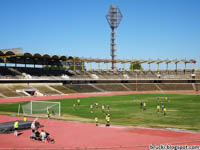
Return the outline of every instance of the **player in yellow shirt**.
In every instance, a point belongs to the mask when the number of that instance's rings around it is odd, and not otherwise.
[[[160,105],[157,105],[157,112],[160,112]]]
[[[50,112],[48,107],[47,109],[47,116],[49,120],[50,118]]]
[[[90,112],[93,113],[93,105],[91,103],[90,108]]]
[[[14,136],[18,136],[18,133],[19,123],[20,122],[16,121],[14,123]]]
[[[106,126],[110,126],[110,114],[106,114]]]
[[[143,110],[146,110],[146,102],[144,102],[143,105]]]
[[[96,101],[95,106],[97,109],[98,107],[98,103]]]
[[[73,104],[73,108],[75,112],[76,109],[76,104]]]
[[[78,107],[80,104],[80,99],[78,99],[77,101]]]
[[[102,108],[102,113],[106,112],[105,111],[105,107],[103,103]]]
[[[97,127],[98,125],[98,117],[95,117],[95,121]]]
[[[164,108],[163,111],[164,117],[166,114],[166,108]]]
[[[27,122],[27,118],[25,116],[24,118],[24,122]]]

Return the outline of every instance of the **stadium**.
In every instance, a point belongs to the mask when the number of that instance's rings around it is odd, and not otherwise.
[[[111,30],[111,59],[105,58],[100,58],[69,56],[45,53],[31,53],[21,48],[16,48],[0,49],[0,145],[0,149],[55,149],[78,150],[84,149],[93,150],[99,149],[108,150],[135,150],[158,149],[157,147],[161,145],[171,147],[167,149],[184,149],[186,147],[197,149],[200,144],[200,121],[199,116],[200,96],[200,70],[197,68],[199,61],[194,59],[121,59],[115,58],[115,30],[118,26],[122,18],[121,13],[116,5],[111,5],[107,17]],[[36,117],[41,126],[38,128],[50,132],[55,141],[54,144],[38,141],[30,141],[31,125]],[[16,120],[19,120],[20,137],[13,137],[14,126],[13,125]],[[113,23],[112,12],[117,10],[118,14]],[[165,110],[158,109],[157,105],[165,107]],[[162,63],[167,67],[164,69],[159,67]],[[171,69],[168,64],[174,65],[176,69]],[[109,121],[106,118],[108,113],[111,117]],[[151,64],[158,67],[152,69]],[[148,69],[144,69],[144,65],[148,66]],[[184,68],[179,68],[180,63]],[[188,68],[188,65],[193,67]],[[139,68],[135,67],[137,64]],[[28,121],[24,120],[25,117]]]

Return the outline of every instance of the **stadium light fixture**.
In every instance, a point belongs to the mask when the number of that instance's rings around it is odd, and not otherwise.
[[[111,48],[110,52],[111,50],[112,65],[112,69],[114,69],[115,57],[116,57],[115,52],[116,51],[115,46],[116,45],[115,42],[115,34],[114,29],[118,27],[121,21],[123,16],[122,15],[119,8],[115,5],[111,5],[107,14],[106,13],[106,18],[110,26],[111,30]]]

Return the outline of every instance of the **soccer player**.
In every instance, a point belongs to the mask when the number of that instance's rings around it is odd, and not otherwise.
[[[73,104],[73,108],[75,112],[76,109],[76,104]]]
[[[98,117],[95,117],[95,121],[97,127],[98,125]]]
[[[18,131],[19,123],[20,122],[16,121],[14,123],[14,136],[18,136]]]
[[[107,108],[108,113],[110,111],[110,107],[108,103]]]
[[[162,110],[161,109],[162,112],[163,113],[165,106],[163,104],[161,108]]]
[[[157,112],[160,112],[160,105],[157,105]]]
[[[141,110],[143,106],[143,102],[141,101],[140,101],[140,108]]]
[[[106,127],[109,127],[110,125],[110,114],[106,114]]]
[[[143,106],[143,110],[146,110],[146,103],[144,101]]]
[[[80,104],[80,99],[78,99],[77,101],[78,107]]]
[[[90,112],[93,113],[93,105],[91,103],[90,108]]]
[[[24,118],[24,122],[27,122],[27,118],[25,116]]]
[[[166,108],[164,108],[163,111],[164,117],[166,114]]]
[[[105,111],[105,107],[103,103],[102,108],[102,113],[106,112]]]
[[[48,108],[47,109],[47,116],[49,120],[50,118],[50,112]]]
[[[95,103],[96,108],[98,108],[98,103]]]

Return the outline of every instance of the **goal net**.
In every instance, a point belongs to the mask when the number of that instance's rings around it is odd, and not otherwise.
[[[49,111],[51,117],[52,116],[60,116],[61,114],[61,107],[60,102],[56,102],[42,101],[31,101],[30,103],[23,105],[22,104],[22,108],[24,116],[35,116],[42,117],[47,116],[47,111]]]

